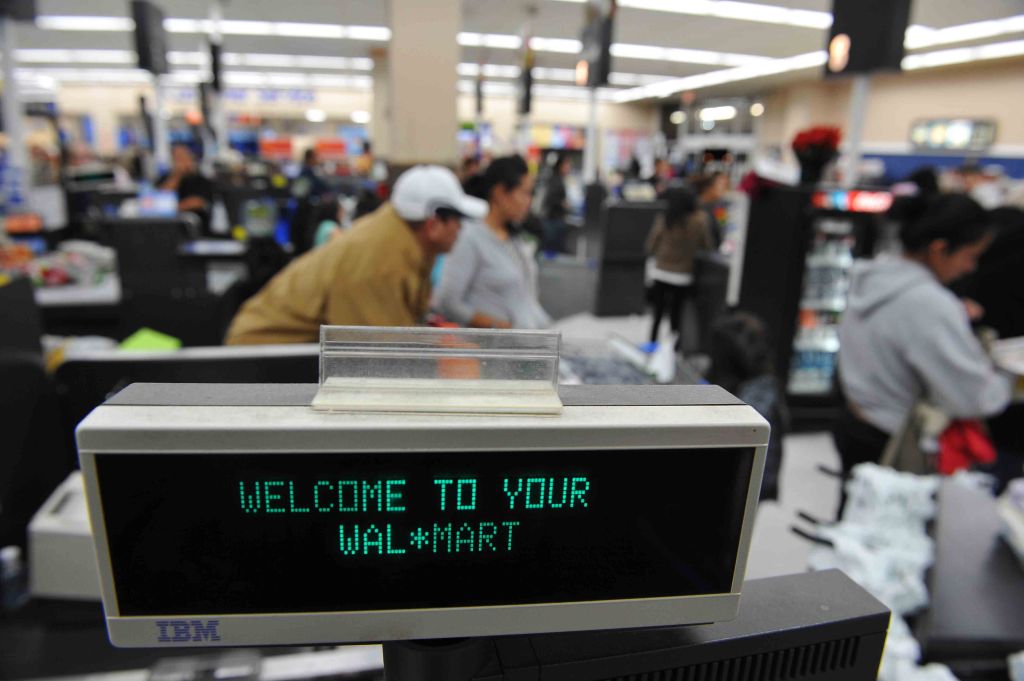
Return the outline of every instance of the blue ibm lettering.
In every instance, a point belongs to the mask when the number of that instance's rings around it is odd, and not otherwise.
[[[157,642],[166,643],[198,643],[220,641],[219,630],[219,620],[209,620],[205,621],[197,620],[163,620],[155,623],[159,631]]]

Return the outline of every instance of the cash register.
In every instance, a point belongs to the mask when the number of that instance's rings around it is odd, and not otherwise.
[[[536,656],[542,644],[526,642],[561,632],[659,633],[663,653],[666,632],[713,631],[702,626],[737,618],[769,430],[756,411],[717,387],[557,386],[559,337],[548,333],[325,327],[322,332],[320,385],[134,384],[85,418],[77,434],[110,641],[116,646],[193,647],[384,642],[391,678],[438,678],[430,660],[462,659],[461,678],[481,678],[488,665],[511,669],[510,656]],[[876,666],[889,616],[883,607],[837,573],[832,600],[859,602],[858,619],[875,638],[847,661]],[[841,605],[830,601],[813,614],[812,627],[830,621],[827,609]],[[421,676],[397,670],[419,667]]]

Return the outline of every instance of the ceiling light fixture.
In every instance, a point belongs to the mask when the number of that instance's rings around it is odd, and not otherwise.
[[[676,110],[671,113],[669,117],[670,122],[674,125],[679,125],[683,124],[686,120],[686,113],[680,110]]]
[[[486,47],[496,49],[520,49],[522,42],[519,36],[500,34],[486,34],[470,32],[461,32],[457,34],[457,41],[459,45],[469,47]]]
[[[129,18],[125,17],[91,16],[81,16],[45,15],[36,17],[35,23],[37,28],[45,30],[86,31],[123,32],[134,30],[134,22]]]
[[[797,9],[756,3],[725,0],[618,0],[618,6],[624,8],[701,16],[708,16],[728,19],[820,29],[829,28],[832,23],[832,16],[830,12]],[[560,0],[564,2],[583,3],[588,0]]]
[[[727,106],[708,107],[701,110],[698,117],[703,121],[726,121],[734,119],[738,113],[734,106],[726,105]]]
[[[1024,14],[1004,18],[963,24],[940,29],[932,29],[917,25],[909,27],[906,34],[904,44],[907,49],[916,49],[981,39],[1016,33],[1024,32]]]
[[[311,109],[306,111],[305,116],[306,120],[312,123],[324,123],[327,119],[327,113],[321,109]]]
[[[902,69],[907,70],[913,70],[992,59],[1014,57],[1024,55],[1024,40],[1018,40],[999,43],[994,43],[973,47],[956,48],[906,56],[902,61]]]
[[[364,125],[370,122],[371,118],[369,112],[362,110],[356,110],[351,113],[350,118],[352,122],[357,124]]]
[[[539,37],[532,37],[530,40],[530,45],[535,51],[542,52],[569,54],[579,54],[582,49],[582,45],[581,41],[574,39],[546,38]]]
[[[770,58],[751,55],[719,52],[693,49],[660,47],[619,43],[611,45],[610,53],[614,57],[710,65],[733,66],[739,66],[752,63],[762,62]]]
[[[346,39],[368,41],[388,41],[391,36],[390,28],[383,26],[342,25],[325,23],[279,22],[239,20],[221,20],[218,25],[222,35],[271,36],[310,38]],[[45,30],[125,32],[134,30],[134,23],[130,18],[111,16],[84,16],[44,15],[36,18],[36,27]],[[163,26],[169,33],[182,34],[198,34],[213,33],[215,23],[208,19],[166,18]]]
[[[759,102],[754,102],[750,107],[749,112],[752,117],[759,117],[763,115],[765,111],[765,108],[763,104]]]
[[[615,101],[622,103],[646,99],[667,97],[683,92],[728,83],[823,66],[827,58],[826,52],[822,50],[786,58],[772,59],[762,62],[675,79],[667,79],[661,82],[620,91],[615,96]]]

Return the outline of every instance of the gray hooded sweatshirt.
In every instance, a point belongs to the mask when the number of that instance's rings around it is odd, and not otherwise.
[[[922,265],[902,257],[880,256],[874,260],[854,263],[847,309],[840,325],[839,369],[842,388],[846,397],[869,423],[890,434],[898,430],[917,398],[922,396],[953,418],[984,417],[999,413],[1007,406],[1011,396],[1011,381],[996,370],[971,331],[969,319],[961,302]]]

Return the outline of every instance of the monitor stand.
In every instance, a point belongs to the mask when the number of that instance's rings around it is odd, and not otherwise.
[[[890,619],[889,609],[840,572],[832,570],[749,581],[744,584],[740,612],[735,620],[705,625],[418,641],[384,643],[383,650],[386,681],[590,681],[638,677],[657,679],[742,679],[752,681],[774,681],[799,678],[803,681],[875,681]]]
[[[469,681],[475,677],[489,660],[493,659],[494,647],[491,638],[465,638],[412,641],[400,641],[383,643],[385,676],[386,681]]]

